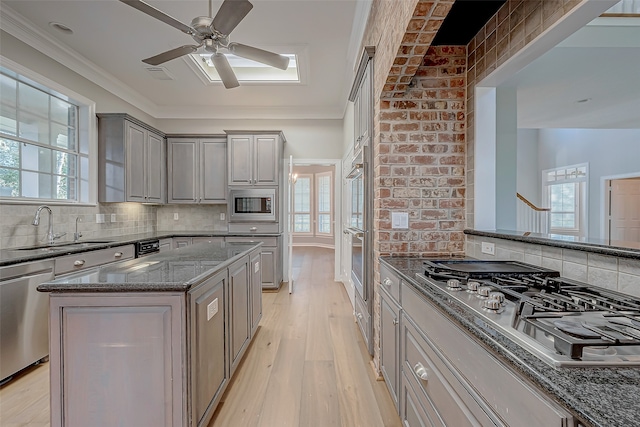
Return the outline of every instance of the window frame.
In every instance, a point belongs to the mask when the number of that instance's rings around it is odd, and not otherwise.
[[[316,173],[314,177],[316,181],[315,188],[316,192],[315,197],[316,202],[315,207],[315,211],[316,225],[314,229],[316,237],[330,237],[334,235],[334,209],[332,199],[334,183],[332,170],[326,172]],[[320,179],[325,177],[329,179],[329,192],[327,196],[329,201],[329,211],[320,211]],[[321,225],[320,216],[321,215],[329,215],[329,232],[324,232],[320,231],[320,223]]]
[[[298,174],[296,181],[294,185],[293,194],[293,227],[292,234],[298,236],[313,236],[315,227],[314,222],[314,205],[313,201],[314,185],[314,174]],[[301,179],[306,179],[307,177],[309,180],[309,211],[296,211],[296,191],[295,186],[299,183]],[[295,220],[297,215],[309,215],[309,224],[310,222],[309,232],[295,231],[295,226],[296,222]]]
[[[552,215],[555,213],[565,213],[565,211],[560,212],[551,210],[549,212],[549,232],[553,234],[580,236],[586,237],[587,233],[587,207],[589,168],[589,163],[576,164],[542,170],[542,186],[543,204],[552,210],[551,197],[551,187],[559,185],[573,184],[574,190],[574,207],[575,227],[552,227]],[[563,172],[565,178],[549,180],[549,174],[559,172]],[[575,170],[576,173],[574,177],[566,178],[568,170]],[[580,177],[577,170],[584,169],[584,174]]]
[[[0,204],[26,204],[30,205],[44,203],[48,205],[71,206],[93,206],[97,205],[98,181],[98,156],[97,133],[96,104],[95,102],[52,80],[5,57],[0,55],[1,68],[8,76],[42,91],[50,95],[61,99],[77,106],[77,126],[76,130],[78,147],[77,157],[78,161],[76,179],[78,183],[77,200],[69,200],[19,197],[0,197]],[[80,146],[87,146],[87,174],[86,189],[81,187],[82,176],[80,170],[81,164]],[[31,142],[18,137],[7,135],[5,139],[10,139],[20,143],[25,142],[31,144]],[[50,149],[55,149],[55,146],[49,146]],[[33,146],[40,146],[36,142]]]

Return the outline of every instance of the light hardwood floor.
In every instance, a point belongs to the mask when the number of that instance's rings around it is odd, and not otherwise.
[[[370,359],[353,318],[353,310],[343,285],[333,281],[334,263],[332,250],[318,248],[295,248],[293,265],[294,291],[289,295],[287,286],[283,286],[278,293],[263,292],[263,318],[257,333],[218,407],[209,427],[230,427],[341,426],[348,427],[401,426],[400,421],[383,381],[377,381],[369,364]],[[0,389],[0,427],[49,427],[48,374],[48,362],[29,371]]]

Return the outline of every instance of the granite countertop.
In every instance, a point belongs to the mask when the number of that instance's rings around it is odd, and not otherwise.
[[[50,247],[44,247],[40,249],[20,248],[4,248],[0,249],[0,266],[57,257],[70,254],[96,250],[132,244],[143,240],[182,237],[254,237],[258,238],[269,237],[277,237],[281,235],[280,233],[260,233],[248,234],[223,232],[183,231],[178,232],[170,231],[159,231],[157,232],[135,234],[123,236],[110,236],[81,239],[75,244],[72,242],[60,242]]]
[[[498,330],[492,328],[484,322],[478,316],[437,289],[415,279],[415,273],[423,273],[422,259],[403,257],[382,257],[381,261],[399,274],[401,278],[444,311],[450,318],[471,335],[488,346],[498,358],[535,383],[548,395],[555,397],[557,401],[580,419],[590,425],[602,427],[625,427],[640,426],[640,408],[636,400],[640,393],[640,368],[554,368],[518,345]]]
[[[39,285],[36,290],[44,292],[185,292],[201,282],[259,247],[263,243],[235,243],[213,242],[211,243],[201,243],[186,247],[118,263],[112,264],[67,275],[56,280]]]

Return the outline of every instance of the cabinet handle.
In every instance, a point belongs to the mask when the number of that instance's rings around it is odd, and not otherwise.
[[[422,380],[427,381],[428,379],[428,371],[419,361],[414,367],[414,371],[417,376]]]
[[[119,258],[123,256],[123,253],[121,252],[116,252],[114,255],[115,258]]]
[[[251,227],[250,226],[249,231],[255,232],[253,231],[257,231],[257,227]]]
[[[392,282],[388,277],[383,280],[383,284],[388,287],[390,287],[392,284]]]
[[[399,324],[399,320],[398,319],[394,319],[392,322],[394,326],[395,325],[397,326]]]
[[[363,319],[363,317],[362,313],[357,313],[356,317],[361,320]]]
[[[74,262],[74,266],[83,266],[85,264],[85,260],[75,260]]]

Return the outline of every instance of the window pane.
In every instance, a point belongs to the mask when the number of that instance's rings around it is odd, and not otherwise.
[[[311,179],[308,177],[299,177],[295,185],[294,202],[294,212],[310,212],[310,185]]]
[[[70,125],[75,127],[75,107],[67,102],[55,97],[51,97],[51,120],[66,126]]]
[[[16,105],[16,81],[8,76],[0,75],[0,99],[2,103],[15,109]]]
[[[80,156],[79,163],[80,161],[79,180],[79,201],[89,201],[89,195],[89,161],[88,157]]]
[[[71,150],[75,150],[75,129],[53,123],[52,122],[51,129],[51,145]]]
[[[28,114],[24,112],[20,112],[19,129],[19,136],[22,138],[38,142],[45,144],[49,144],[49,123],[47,119]]]
[[[331,218],[330,214],[319,214],[318,219],[318,232],[320,233],[324,233],[328,234],[331,233],[331,224],[330,220]]]
[[[331,191],[330,184],[330,176],[319,176],[318,179],[318,212],[330,212],[331,208],[330,191]]]
[[[52,173],[52,150],[29,144],[22,144],[22,169],[37,171],[48,173]]]
[[[76,166],[77,156],[73,155],[63,152],[55,151],[55,158],[56,160],[55,165],[55,169],[54,173],[64,175],[76,175]]]
[[[56,184],[56,190],[54,198],[66,200],[67,199],[73,199],[76,193],[75,188],[75,180],[65,176],[55,176]]]
[[[0,167],[0,197],[19,197],[19,171],[15,169],[8,169]]]
[[[19,149],[19,142],[4,139],[0,139],[0,166],[6,166],[15,168],[19,168],[19,156],[20,158]]]
[[[311,232],[310,221],[310,214],[294,214],[294,232]]]
[[[29,111],[29,112],[43,117],[48,118],[49,114],[49,95],[37,89],[23,83],[19,83],[18,90],[19,109],[23,111]]]
[[[17,135],[17,126],[16,113],[15,108],[3,104],[0,108],[0,132],[8,135],[15,136]]]
[[[53,178],[51,175],[34,172],[23,171],[21,175],[22,177],[22,196],[32,198],[41,198],[52,199],[52,184]]]

